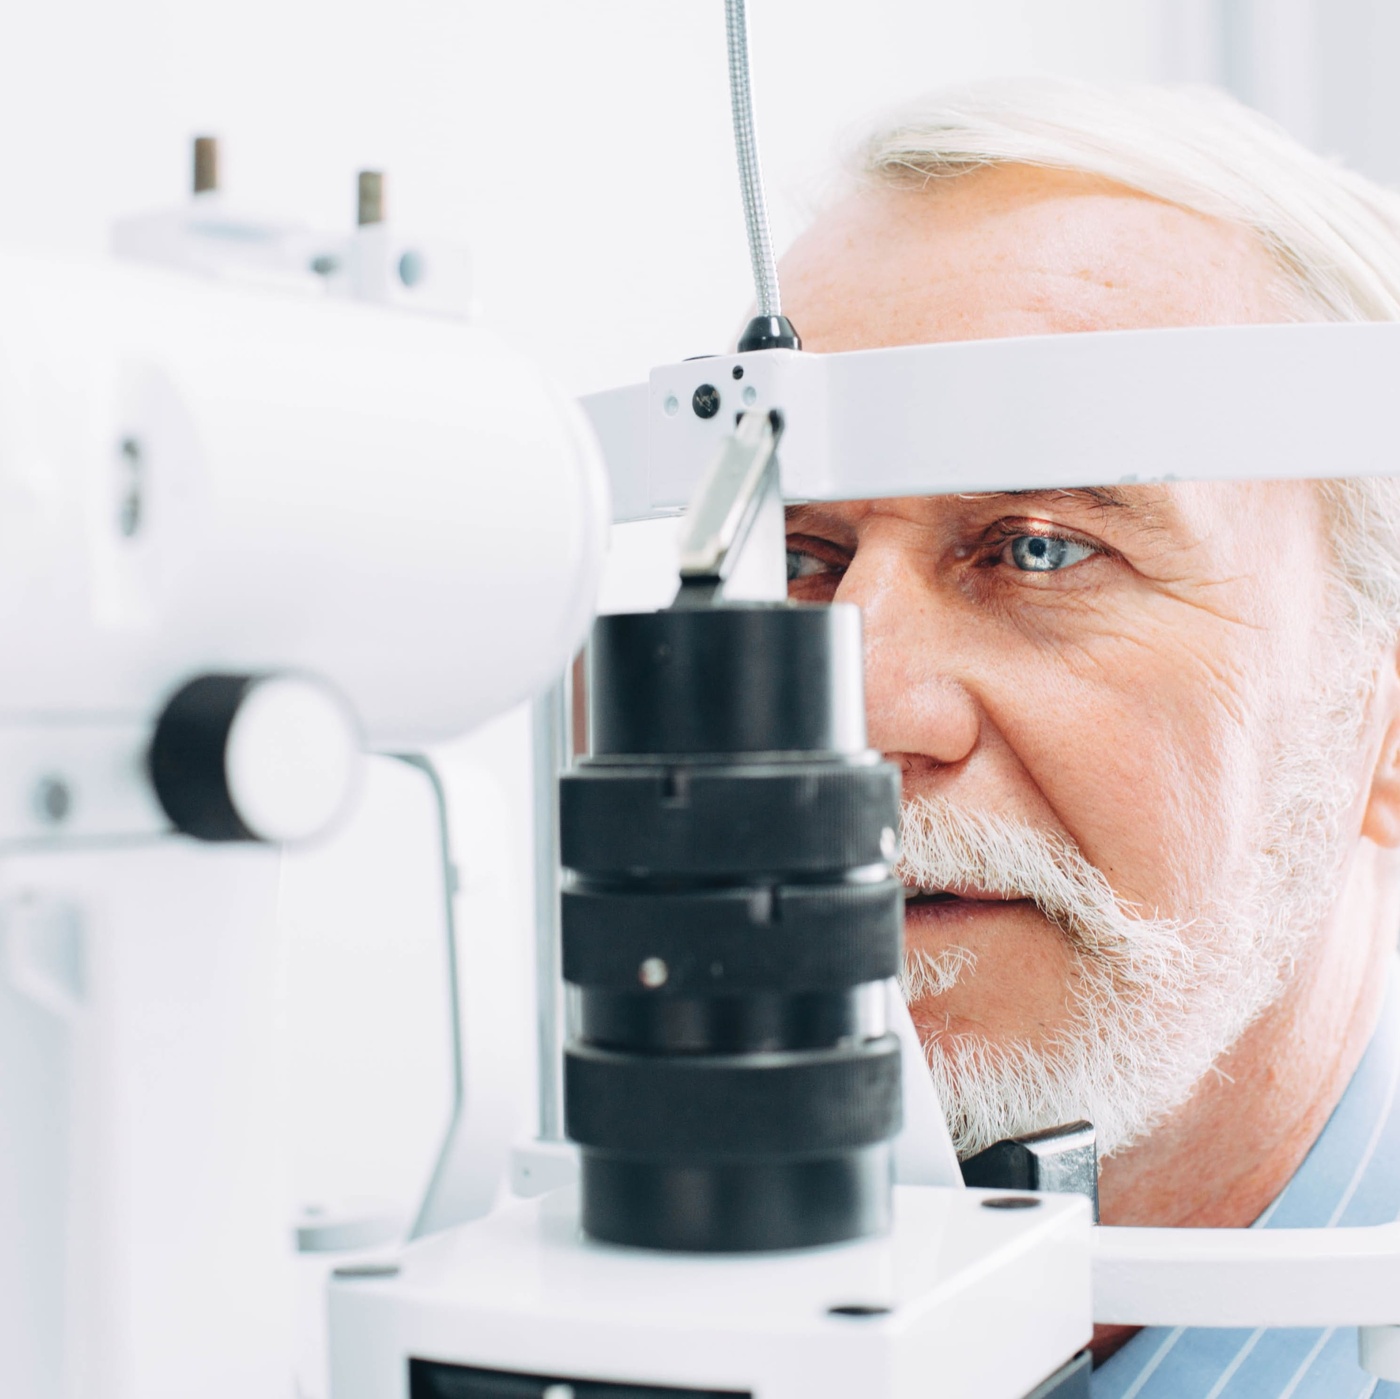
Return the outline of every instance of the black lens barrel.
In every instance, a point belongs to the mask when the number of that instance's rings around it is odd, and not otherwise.
[[[854,608],[732,604],[599,619],[591,646],[592,754],[561,781],[561,857],[571,876],[562,907],[564,976],[579,991],[575,1033],[565,1063],[566,1128],[582,1150],[582,1227],[601,1240],[655,1248],[716,1252],[792,1248],[870,1235],[889,1227],[889,1144],[900,1125],[899,1052],[883,1025],[882,981],[899,969],[903,890],[888,874],[898,817],[898,773],[865,748],[859,618]]]

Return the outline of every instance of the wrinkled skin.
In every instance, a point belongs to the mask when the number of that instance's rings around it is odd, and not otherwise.
[[[973,812],[1000,812],[1072,838],[1124,899],[1146,913],[1185,917],[1227,889],[1256,823],[1269,754],[1328,658],[1327,546],[1319,503],[1309,483],[1218,483],[805,505],[788,511],[794,597],[853,602],[863,609],[870,741],[902,767],[905,795],[938,794]],[[1015,335],[1293,319],[1270,261],[1246,232],[1087,177],[1001,166],[922,189],[865,189],[827,211],[782,263],[785,309],[812,352]],[[1389,853],[1400,839],[1400,712],[1394,652],[1377,656],[1378,677],[1354,768],[1343,892],[1332,917],[1313,939],[1283,997],[1254,1024],[1163,1126],[1104,1164],[1101,1187],[1104,1222],[1236,1226],[1253,1221],[1296,1169],[1347,1084],[1373,1027],[1399,920]],[[977,953],[976,974],[913,1007],[921,1031],[1044,1041],[1066,1019],[1073,956],[1033,904],[990,901],[935,918],[910,910],[905,936],[932,951],[956,943]],[[1054,569],[1024,569],[1033,536],[1057,538]]]

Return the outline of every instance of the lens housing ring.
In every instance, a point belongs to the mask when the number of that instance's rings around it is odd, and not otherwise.
[[[898,974],[902,943],[903,886],[889,877],[862,883],[781,884],[662,890],[640,900],[634,890],[576,884],[564,891],[562,902],[563,975],[569,983],[586,989],[642,993],[641,968],[656,958],[663,965],[666,979],[643,993],[656,998],[769,991],[792,993],[842,990]]]
[[[639,1055],[575,1043],[564,1056],[568,1135],[582,1146],[621,1156],[704,1163],[822,1157],[887,1141],[901,1126],[899,1046],[894,1035],[887,1034],[858,1043],[825,1049],[737,1055]]]
[[[560,781],[561,859],[576,874],[603,877],[663,875],[675,879],[774,874],[832,874],[886,863],[898,824],[899,776],[887,763],[821,756],[804,761],[674,765],[585,761]]]

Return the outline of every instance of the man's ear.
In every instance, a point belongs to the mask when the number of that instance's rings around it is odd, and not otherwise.
[[[1361,827],[1361,834],[1383,848],[1400,848],[1400,652],[1396,653],[1392,664],[1383,671],[1375,695],[1378,714],[1384,725],[1372,775]]]

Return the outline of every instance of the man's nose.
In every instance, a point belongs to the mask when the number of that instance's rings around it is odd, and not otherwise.
[[[858,549],[836,593],[836,601],[856,603],[862,609],[867,717],[870,743],[902,766],[906,779],[964,762],[977,746],[981,722],[980,708],[968,684],[964,640],[952,606],[938,595],[936,581],[922,576],[928,560],[911,561],[899,548]]]

